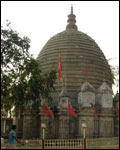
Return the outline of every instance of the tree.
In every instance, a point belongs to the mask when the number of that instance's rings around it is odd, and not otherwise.
[[[117,66],[110,65],[112,76],[112,78],[114,82],[114,84],[120,80],[118,80],[119,72],[119,67]],[[112,58],[110,58],[106,61],[108,61],[108,63],[114,59]]]
[[[9,21],[7,25],[4,29],[2,26],[1,33],[1,103],[3,108],[9,109],[12,107],[13,101],[13,97],[12,95],[13,91],[12,87],[18,84],[16,83],[19,82],[19,78],[21,73],[24,69],[31,57],[28,51],[28,50],[30,46],[30,40],[26,37],[21,38],[17,32],[12,30],[10,26],[10,25]]]
[[[44,98],[51,99],[50,94],[51,90],[55,90],[54,85],[56,78],[56,72],[57,71],[53,70],[48,73],[44,75],[41,75],[41,71],[40,66],[37,61],[32,56],[29,52],[30,44],[30,39],[27,37],[20,37],[18,33],[10,28],[10,23],[8,23],[6,28],[2,27],[1,32],[1,105],[3,109],[9,110],[14,106],[19,109],[20,109],[24,110],[28,104],[34,109],[36,109],[39,105],[42,98]],[[47,86],[44,86],[45,82]]]

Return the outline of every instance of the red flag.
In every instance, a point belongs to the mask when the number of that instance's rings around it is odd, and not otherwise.
[[[71,106],[69,102],[68,103],[68,107],[69,115],[74,116],[72,117],[77,117],[77,115]]]
[[[94,110],[94,121],[98,120],[97,119],[97,115],[95,105],[91,103],[92,106]]]
[[[104,79],[104,71],[102,74],[102,78]]]
[[[21,115],[21,110],[19,108],[18,113],[18,119],[20,119]]]
[[[63,83],[65,81],[65,77],[63,75],[62,79],[63,77]]]
[[[85,68],[84,71],[84,75],[88,74],[87,73],[87,68]]]
[[[119,109],[117,105],[116,106],[117,116],[119,116]]]
[[[62,67],[61,58],[61,54],[59,54],[59,58],[58,65],[57,72],[59,76],[59,82],[61,78]]]
[[[54,117],[54,116],[51,110],[47,108],[45,104],[43,104],[43,114],[46,114],[52,117]]]

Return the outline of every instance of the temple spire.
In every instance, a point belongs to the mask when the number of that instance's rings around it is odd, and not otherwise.
[[[77,27],[75,23],[76,23],[75,17],[76,19],[76,17],[73,13],[73,5],[71,5],[71,12],[69,16],[68,14],[68,21],[67,19],[68,25],[66,26],[66,30],[69,29],[73,29],[77,30]]]
[[[73,5],[71,3],[71,14],[73,14]]]

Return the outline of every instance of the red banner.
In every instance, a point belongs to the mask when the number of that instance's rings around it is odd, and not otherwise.
[[[71,106],[70,102],[68,102],[68,107],[69,115],[74,116],[72,117],[77,117],[77,115]]]
[[[117,116],[119,116],[119,109],[117,105],[116,104],[116,108]]]
[[[61,58],[61,54],[59,54],[59,58],[58,65],[57,72],[59,76],[59,82],[61,79],[62,67]]]
[[[87,68],[85,68],[84,71],[84,75],[87,75]]]
[[[45,102],[43,105],[43,114],[46,114],[52,117],[54,117],[53,112],[49,109],[46,107]]]

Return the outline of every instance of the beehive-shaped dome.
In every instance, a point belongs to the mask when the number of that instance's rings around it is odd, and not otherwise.
[[[73,8],[71,8],[71,13],[68,17],[68,25],[66,26],[66,30],[57,34],[48,40],[48,41],[40,52],[37,59],[41,65],[43,73],[44,73],[52,69],[52,68],[56,68],[57,69],[59,53],[61,54],[62,66],[62,74],[65,78],[65,85],[67,89],[67,91],[77,91],[80,86],[85,82],[89,82],[96,89],[100,87],[100,86],[103,82],[102,74],[104,73],[104,78],[107,84],[111,87],[112,87],[112,77],[110,67],[103,53],[99,47],[93,39],[85,33],[78,31],[76,24],[75,16],[73,13]],[[62,88],[63,84],[63,83],[62,79],[59,85],[56,81],[56,90],[60,92]],[[84,71],[85,67],[87,69],[87,73],[88,74],[84,75]]]

